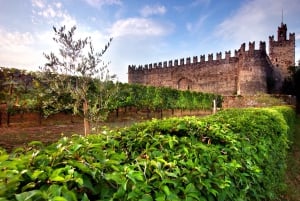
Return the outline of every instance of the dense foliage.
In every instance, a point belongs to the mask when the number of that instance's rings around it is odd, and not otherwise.
[[[92,121],[98,121],[97,117],[102,117],[102,121],[110,111],[115,110],[119,108],[134,107],[138,109],[158,110],[167,109],[193,109],[208,110],[212,108],[212,103],[215,98],[217,102],[218,107],[221,107],[222,101],[222,97],[219,95],[188,91],[181,91],[165,87],[156,87],[122,83],[106,82],[102,82],[97,79],[87,79],[88,83],[87,97],[90,106],[95,106],[90,110],[89,117]],[[35,111],[40,112],[42,116],[46,117],[59,112],[72,112],[75,103],[77,111],[82,113],[82,109],[81,104],[77,105],[74,100],[73,95],[65,90],[58,91],[51,88],[43,78],[42,73],[38,72],[35,73],[31,72],[21,71],[17,69],[0,68],[0,99],[1,103],[7,103],[8,107],[8,114],[12,114],[20,112]],[[70,77],[71,82],[77,83],[76,77]]]
[[[116,131],[105,131],[98,135],[91,135],[87,137],[75,136],[71,138],[63,138],[58,142],[46,147],[37,142],[32,142],[27,148],[15,150],[11,155],[2,150],[0,156],[0,200],[55,200],[60,201],[85,200],[155,200],[159,201],[168,200],[199,200],[204,201],[221,200],[271,200],[276,198],[282,189],[284,172],[286,164],[285,160],[295,117],[294,110],[286,106],[260,109],[236,109],[223,111],[203,119],[194,117],[176,118],[157,120],[141,123]]]
[[[297,66],[290,66],[288,69],[290,75],[284,80],[281,93],[282,92],[284,94],[292,95],[296,96],[297,100],[297,111],[299,114],[300,110],[300,59]]]
[[[69,103],[74,114],[78,114],[80,110],[83,117],[84,125],[84,131],[85,135],[90,134],[90,122],[97,117],[102,117],[102,113],[98,111],[106,110],[105,103],[109,100],[102,97],[100,104],[99,102],[100,97],[95,101],[90,101],[88,95],[91,79],[95,78],[100,82],[93,82],[99,84],[98,89],[104,88],[100,85],[104,85],[108,81],[112,81],[115,77],[115,75],[109,75],[108,65],[103,60],[103,56],[110,45],[111,39],[110,40],[101,51],[95,51],[90,36],[82,39],[75,39],[75,34],[76,26],[71,27],[71,29],[67,30],[65,25],[59,28],[53,27],[55,35],[53,39],[59,46],[59,54],[52,53],[44,55],[48,62],[40,69],[43,71],[43,80],[46,81],[50,90],[58,94],[68,94],[73,99]],[[97,94],[102,95],[102,91],[100,89]]]
[[[208,110],[212,108],[212,103],[214,99],[218,102],[218,107],[221,107],[222,99],[220,95],[206,93],[187,91],[182,91],[173,89],[166,87],[160,87],[146,86],[135,84],[126,84],[118,83],[117,86],[119,88],[118,93],[115,100],[111,100],[116,103],[115,105],[111,104],[113,109],[128,107],[135,107],[139,109],[147,109],[151,110],[166,109],[197,109]]]

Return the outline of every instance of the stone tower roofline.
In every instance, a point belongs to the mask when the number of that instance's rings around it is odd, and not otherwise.
[[[291,42],[295,41],[295,33],[289,33],[289,39],[287,39],[287,25],[282,22],[284,21],[282,21],[280,26],[278,26],[277,33],[277,41],[274,40],[274,35],[270,36],[269,37],[269,42],[278,42],[291,41]]]
[[[289,39],[286,40],[288,41],[295,41],[295,33],[289,33]],[[272,42],[279,42],[274,40],[274,35],[270,36],[269,37],[269,41]]]
[[[225,51],[225,56],[226,57],[222,58],[222,52],[220,52],[216,53],[216,57],[214,60],[213,55],[214,54],[209,54],[207,55],[207,59],[206,61],[205,55],[200,55],[199,59],[198,56],[193,56],[191,61],[191,57],[187,57],[186,59],[182,58],[178,60],[178,59],[161,62],[154,63],[135,66],[137,65],[130,65],[128,66],[128,70],[129,72],[150,70],[154,69],[179,67],[182,66],[187,66],[199,64],[212,64],[217,63],[230,62],[230,60],[236,61],[237,58],[242,55],[254,55],[254,51],[264,55],[266,54],[266,44],[264,41],[260,41],[258,50],[255,49],[255,42],[253,41],[254,42],[249,42],[248,50],[246,50],[246,45],[245,43],[241,44],[241,46],[238,50],[234,50],[234,56],[231,56],[231,51]]]

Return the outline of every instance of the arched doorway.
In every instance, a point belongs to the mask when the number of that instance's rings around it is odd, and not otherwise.
[[[192,81],[186,78],[182,78],[178,80],[177,84],[177,88],[180,90],[192,90]]]

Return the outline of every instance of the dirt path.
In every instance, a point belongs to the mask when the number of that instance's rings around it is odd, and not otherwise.
[[[30,142],[35,141],[39,141],[45,144],[49,144],[55,142],[63,136],[71,136],[77,134],[83,135],[84,131],[83,126],[81,121],[77,121],[76,123],[58,124],[60,125],[50,124],[41,126],[37,126],[37,125],[30,127],[13,126],[7,127],[0,127],[0,147],[5,148],[9,153],[15,148],[23,146]],[[127,120],[118,121],[112,122],[103,123],[99,126],[104,126],[112,128],[118,128],[127,126],[139,121],[134,119],[129,119]]]
[[[7,127],[9,128],[0,128],[0,146],[8,150],[6,151],[12,151],[14,148],[26,145],[28,142],[35,141],[40,141],[46,144],[57,141],[57,140],[63,136],[70,136],[76,133],[77,134],[82,134],[83,132],[82,124],[72,124],[68,125],[58,125],[33,127],[19,128]]]

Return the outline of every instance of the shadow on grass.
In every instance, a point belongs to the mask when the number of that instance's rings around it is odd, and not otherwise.
[[[296,122],[295,134],[294,135],[293,143],[288,156],[287,163],[288,164],[286,178],[286,182],[287,186],[286,195],[284,201],[300,201],[300,115],[298,115]]]

